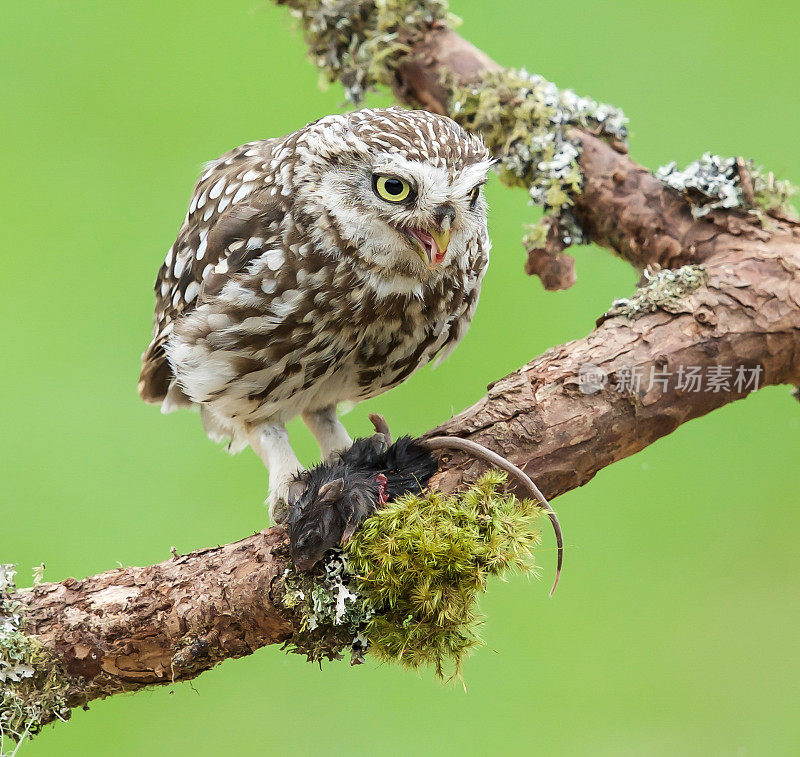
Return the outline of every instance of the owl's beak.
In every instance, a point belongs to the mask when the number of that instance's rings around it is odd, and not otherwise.
[[[415,244],[416,249],[422,260],[430,270],[434,270],[444,261],[450,240],[451,230],[451,223],[454,216],[454,211],[451,206],[439,206],[434,212],[435,225],[428,229],[409,228],[406,232]]]
[[[450,233],[449,222],[446,228],[435,230],[430,230],[429,232],[435,242],[437,250],[433,260],[429,261],[435,265],[437,265],[443,261],[450,241]]]

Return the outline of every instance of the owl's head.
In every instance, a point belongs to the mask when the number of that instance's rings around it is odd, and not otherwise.
[[[487,246],[486,209],[482,188],[492,160],[483,142],[448,118],[423,111],[412,111],[396,108],[365,110],[323,118],[300,132],[296,149],[304,164],[295,173],[296,186],[305,206],[317,214],[315,224],[320,243],[344,248],[370,269],[424,280],[437,279],[448,266],[465,262],[478,241]]]

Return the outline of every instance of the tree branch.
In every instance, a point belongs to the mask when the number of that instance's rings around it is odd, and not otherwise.
[[[587,337],[552,349],[511,375],[493,384],[484,399],[430,433],[468,436],[501,453],[528,472],[550,499],[587,482],[601,469],[636,452],[675,430],[679,425],[747,395],[730,384],[731,391],[680,391],[674,378],[682,367],[698,367],[704,376],[712,367],[727,368],[731,377],[741,367],[751,370],[763,369],[760,385],[800,382],[800,247],[796,237],[781,235],[766,243],[743,239],[707,259],[708,284],[681,301],[679,314],[659,310],[632,320],[622,315],[605,320]],[[470,481],[482,470],[478,462],[454,455],[430,484],[449,492]],[[578,377],[583,366],[596,366],[609,382],[597,392],[584,394]],[[623,376],[642,377],[641,387],[619,380]],[[666,387],[658,382],[658,376],[672,376]]]
[[[800,382],[800,226],[790,220],[773,218],[764,226],[751,213],[716,210],[698,220],[687,199],[631,160],[619,144],[612,145],[583,130],[572,133],[582,147],[578,160],[584,181],[573,212],[587,235],[639,268],[691,265],[704,284],[676,292],[669,279],[656,277],[642,308],[619,304],[586,338],[557,347],[492,385],[481,401],[428,434],[469,437],[502,454],[528,472],[551,499],[590,480],[601,469],[640,450],[684,423],[746,395],[748,391],[681,391],[674,384],[619,388],[622,375],[650,376],[688,366],[760,369],[760,385]],[[203,550],[144,568],[122,568],[78,581],[72,579],[14,593],[10,601],[20,603],[25,633],[39,641],[64,685],[66,705],[72,707],[115,693],[192,678],[225,658],[245,656],[265,645],[284,642],[296,632],[296,619],[283,605],[283,575],[289,564],[286,534],[275,527],[224,547]],[[399,99],[447,113],[452,92],[442,82],[471,82],[501,67],[438,21],[396,64],[394,87]],[[484,469],[479,462],[448,451],[430,486],[446,493],[474,480]],[[589,393],[578,377],[588,364],[608,381]]]

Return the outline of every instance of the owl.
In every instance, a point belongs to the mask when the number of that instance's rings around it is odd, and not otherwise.
[[[492,160],[483,142],[444,116],[394,107],[327,116],[283,137],[246,143],[208,164],[194,188],[187,214],[157,276],[153,338],[144,355],[139,385],[140,397],[168,412],[184,406],[199,408],[203,426],[210,439],[227,442],[232,453],[249,445],[268,467],[270,482],[270,516],[281,522],[288,506],[299,495],[297,473],[303,469],[290,444],[285,424],[299,414],[317,440],[324,460],[353,443],[337,415],[337,404],[363,401],[396,386],[429,361],[446,357],[465,335],[475,311],[490,251],[483,186]]]

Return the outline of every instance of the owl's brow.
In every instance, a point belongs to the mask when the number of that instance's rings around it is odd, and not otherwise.
[[[466,166],[454,179],[452,183],[453,187],[463,188],[464,193],[467,193],[477,186],[481,186],[487,182],[487,173],[492,164],[492,161],[481,161],[481,162]]]
[[[398,171],[417,172],[421,169],[435,169],[447,173],[445,168],[436,164],[429,159],[413,156],[406,156],[395,153],[379,153],[374,157],[372,163],[375,170]]]

